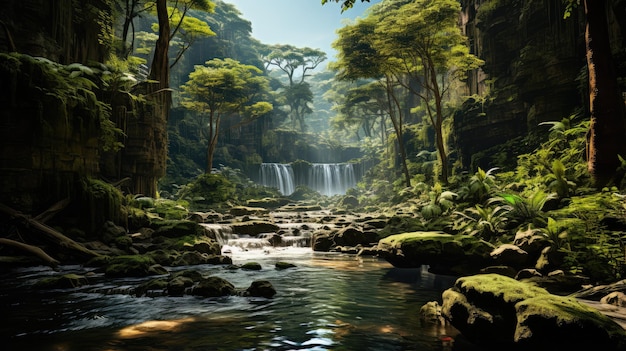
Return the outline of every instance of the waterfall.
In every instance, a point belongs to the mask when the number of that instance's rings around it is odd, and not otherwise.
[[[340,194],[345,194],[348,189],[356,186],[357,180],[353,164],[347,163],[314,163],[304,169],[299,168],[298,173],[294,175],[294,171],[290,164],[270,163],[262,163],[260,169],[260,183],[265,186],[277,188],[284,195],[291,195],[297,185],[304,185],[324,195],[329,196]]]
[[[277,188],[282,195],[289,195],[293,193],[295,189],[294,182],[294,175],[292,167],[288,164],[270,163],[261,163],[260,176],[261,184],[265,186]]]
[[[356,178],[352,164],[342,163],[337,164],[313,164],[309,171],[308,186],[324,195],[330,196],[340,194],[345,194],[348,189],[356,186]]]

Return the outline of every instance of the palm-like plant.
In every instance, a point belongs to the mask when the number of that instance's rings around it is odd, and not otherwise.
[[[486,207],[479,205],[475,205],[475,207],[467,208],[463,212],[457,211],[454,213],[460,217],[456,222],[456,229],[458,229],[460,233],[469,235],[478,236],[487,240],[496,236],[503,230],[507,221],[507,210],[504,206]]]
[[[495,179],[494,172],[499,168],[492,168],[485,172],[480,166],[473,176],[469,180],[467,185],[461,187],[459,194],[460,198],[466,201],[476,204],[482,203],[490,197],[498,188]]]
[[[552,166],[552,172],[546,176],[548,181],[549,181],[548,188],[553,191],[557,194],[559,198],[566,198],[570,196],[573,189],[576,187],[576,183],[567,179],[565,175],[565,167],[561,161],[557,159],[553,161]]]
[[[548,217],[546,227],[542,228],[539,228],[539,230],[548,240],[555,249],[567,248],[565,247],[569,245],[568,240],[568,233],[565,227],[561,225],[555,220],[551,217]]]
[[[543,221],[543,208],[546,202],[557,197],[555,193],[545,193],[543,190],[539,189],[526,198],[516,194],[503,193],[494,198],[489,202],[494,202],[501,203],[506,210],[508,219],[512,223],[520,224],[533,221],[538,219]]]

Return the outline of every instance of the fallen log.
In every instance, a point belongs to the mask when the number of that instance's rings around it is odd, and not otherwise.
[[[27,244],[13,240],[4,238],[0,238],[0,245],[6,245],[14,247],[32,254],[39,258],[45,262],[53,268],[56,268],[60,262],[50,256],[44,251],[39,247]]]
[[[70,203],[70,199],[66,198],[56,203],[45,211],[35,217],[33,219],[42,223],[45,223],[59,212],[65,208]]]
[[[19,220],[27,228],[32,228],[46,235],[54,240],[59,246],[77,251],[84,254],[89,257],[97,257],[102,256],[98,253],[90,250],[81,244],[75,241],[56,230],[55,229],[44,224],[35,219],[29,217],[3,204],[0,204],[0,212],[4,213],[15,219]]]

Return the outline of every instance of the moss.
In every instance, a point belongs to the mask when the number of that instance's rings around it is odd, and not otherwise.
[[[85,204],[82,209],[85,212],[84,219],[89,221],[87,227],[94,231],[100,228],[107,221],[112,221],[117,224],[127,224],[122,219],[122,203],[123,197],[121,191],[112,185],[100,180],[88,177],[81,179],[80,185],[82,190],[82,200]]]
[[[493,298],[497,298],[502,300],[507,303],[514,303],[539,296],[545,297],[550,296],[549,292],[545,289],[504,276],[496,274],[483,274],[459,278],[454,286],[459,289],[462,293],[468,295],[468,299],[472,300],[472,291],[478,291],[485,295],[489,295]]]
[[[75,274],[65,274],[61,276],[50,277],[39,280],[35,285],[35,287],[43,289],[61,289],[74,288],[89,284],[88,280],[83,276]]]
[[[156,263],[150,256],[144,255],[124,255],[113,257],[105,268],[105,275],[115,277],[139,276],[138,277],[150,275],[150,267]]]
[[[241,266],[242,269],[247,270],[261,270],[262,268],[262,267],[259,263],[255,262],[247,262]]]

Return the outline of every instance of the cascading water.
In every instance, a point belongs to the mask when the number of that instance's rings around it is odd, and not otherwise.
[[[341,194],[345,194],[348,189],[356,186],[357,180],[353,165],[348,163],[314,163],[309,167],[299,172],[304,174],[295,174],[290,164],[270,163],[262,163],[260,169],[260,183],[265,186],[277,188],[282,195],[290,195],[294,190],[296,185],[304,185],[324,195],[331,196]]]
[[[289,195],[294,192],[295,187],[294,184],[294,172],[290,164],[270,163],[262,163],[260,169],[260,176],[261,184],[265,186],[277,188],[282,195]]]
[[[352,164],[342,163],[340,164],[312,164],[310,171],[309,182],[308,186],[324,195],[330,196],[340,194],[345,194],[348,189],[356,186],[356,178]]]

